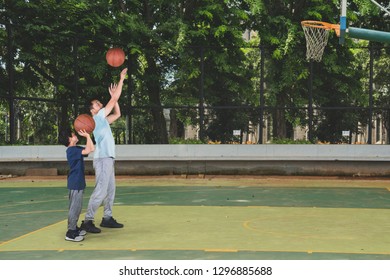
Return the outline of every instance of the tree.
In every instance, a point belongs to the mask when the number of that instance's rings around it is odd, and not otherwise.
[[[305,41],[301,27],[301,20],[318,20],[333,23],[337,23],[339,12],[338,1],[329,2],[317,1],[279,1],[248,1],[251,5],[251,9],[253,16],[253,28],[259,32],[260,41],[270,52],[271,58],[267,63],[267,86],[268,104],[276,108],[273,114],[273,136],[277,138],[283,138],[291,136],[288,129],[299,124],[303,126],[309,125],[307,116],[297,109],[308,107],[310,98],[312,98],[314,108],[331,107],[359,106],[366,100],[361,98],[362,94],[362,86],[355,81],[360,81],[362,72],[355,69],[353,63],[353,56],[349,49],[343,47],[338,44],[338,38],[331,34],[321,63],[305,62]],[[356,121],[355,115],[351,117],[352,112],[334,111],[316,109],[314,117],[314,136],[323,141],[329,141],[333,143],[339,142],[342,138],[341,129],[346,127],[351,128],[351,120]],[[310,73],[313,78],[313,90],[309,86]],[[349,46],[353,46],[353,41],[348,41]]]
[[[154,137],[148,141],[154,143],[167,143],[166,123],[163,115],[162,106],[168,107],[195,106],[241,105],[245,100],[246,91],[243,81],[247,79],[244,68],[237,65],[245,58],[240,48],[243,44],[242,35],[245,28],[241,22],[247,19],[245,12],[241,10],[240,2],[224,3],[217,1],[142,1],[136,2],[122,3],[121,23],[125,26],[128,19],[136,17],[138,26],[133,36],[124,30],[120,30],[123,38],[135,38],[126,45],[134,55],[137,70],[134,74],[137,80],[135,88],[133,101],[137,101],[138,106],[143,104],[152,106],[151,113]],[[211,127],[221,127],[217,123],[232,122],[236,120],[231,111],[228,119],[221,111],[211,111],[212,118]],[[199,123],[199,117],[203,113],[195,114],[179,113],[175,111],[170,115],[175,117],[175,122],[185,122],[190,118],[192,123]],[[200,66],[202,58],[205,73],[204,84],[205,95],[201,96],[200,80],[202,79]],[[226,141],[231,140],[232,136],[222,136],[221,130],[215,130],[213,137]],[[240,84],[244,89],[238,90]],[[202,49],[198,46],[208,46]]]
[[[34,111],[39,109],[47,119],[42,127],[46,131],[54,131],[70,125],[76,115],[87,110],[83,106],[92,96],[107,101],[107,86],[119,76],[120,69],[109,68],[104,59],[105,51],[112,46],[122,47],[126,51],[128,59],[123,67],[129,67],[129,78],[120,102],[125,119],[116,123],[117,139],[122,139],[126,125],[131,125],[131,143],[169,143],[164,109],[170,108],[170,129],[173,136],[183,135],[183,125],[200,125],[201,137],[228,143],[234,140],[232,130],[250,131],[249,124],[258,124],[259,113],[254,106],[259,106],[259,44],[265,51],[265,105],[271,110],[274,138],[292,137],[292,128],[298,126],[308,127],[307,108],[311,97],[315,108],[313,133],[320,140],[339,142],[341,135],[340,130],[356,130],[355,122],[367,123],[367,115],[364,111],[350,110],[346,112],[329,108],[367,105],[366,82],[367,56],[351,48],[356,43],[349,39],[344,46],[339,46],[337,37],[331,35],[321,63],[305,62],[305,41],[300,23],[305,18],[337,23],[339,11],[339,1],[267,1],[187,1],[183,0],[165,1],[147,0],[113,1],[65,0],[5,1],[0,10],[0,52],[1,58],[0,75],[2,106],[8,106],[10,79],[15,86],[17,105],[24,104],[19,116],[26,128],[31,120],[25,116],[39,116]],[[366,16],[360,11],[374,7],[357,0],[350,1],[349,18],[355,26],[371,26],[385,31],[389,21],[374,14]],[[374,94],[384,103],[387,97],[388,83],[378,75],[387,73],[386,55],[382,60],[383,52],[378,51],[376,83],[381,89]],[[12,64],[15,73],[12,79],[5,66],[10,41],[13,45]],[[242,36],[246,29],[256,30],[258,38],[250,44],[244,42]],[[28,110],[29,101],[46,103]],[[13,29],[12,38],[7,33],[5,24]],[[310,73],[313,78],[313,89],[308,88]]]
[[[218,140],[224,143],[234,141],[233,129],[247,130],[250,115],[238,108],[244,105],[248,105],[248,101],[254,92],[250,82],[253,72],[246,68],[246,57],[243,48],[245,44],[242,37],[247,25],[248,17],[246,11],[247,7],[240,2],[198,1],[187,5],[182,18],[182,29],[180,35],[178,64],[183,67],[177,69],[175,86],[178,90],[194,100],[200,105],[199,120],[194,120],[202,122],[202,109],[206,108],[205,123],[206,127],[205,136],[212,140]],[[216,109],[223,106],[227,106],[226,109]]]
[[[83,89],[77,87],[80,85],[79,80],[87,80],[79,77],[79,68],[81,74],[86,69],[93,69],[96,78],[99,74],[95,55],[96,49],[89,49],[83,55],[83,49],[77,50],[77,36],[83,37],[83,27],[82,14],[88,7],[81,1],[66,1],[60,3],[56,1],[6,1],[1,13],[1,20],[12,29],[12,38],[5,38],[14,42],[13,49],[15,53],[11,62],[16,74],[13,81],[18,87],[14,90],[23,98],[28,98],[30,90],[25,90],[18,85],[23,85],[25,89],[41,87],[40,102],[46,102],[45,99],[49,98],[48,102],[59,102],[61,110],[55,110],[62,113],[58,117],[60,129],[71,124],[71,115],[78,114],[72,105],[77,105],[81,99]],[[47,120],[56,119],[57,115],[49,111],[43,111]],[[90,64],[84,62],[88,56],[93,58]],[[87,86],[93,87],[93,83]],[[79,60],[83,62],[78,64]]]
[[[304,62],[304,55],[302,47],[303,38],[300,26],[300,22],[305,11],[307,9],[305,1],[278,1],[247,1],[251,6],[252,24],[251,28],[258,32],[261,44],[267,52],[266,71],[265,77],[267,86],[266,97],[267,106],[276,108],[272,111],[273,123],[273,136],[276,138],[286,138],[290,132],[293,124],[296,124],[298,118],[304,118],[303,114],[299,112],[298,108],[305,106],[307,103],[303,85],[305,80],[308,76],[308,72]],[[298,122],[304,124],[303,120]]]
[[[390,95],[389,91],[390,87],[389,80],[390,80],[389,71],[390,61],[389,57],[390,49],[381,43],[373,42],[363,41],[359,43],[365,48],[355,54],[357,63],[366,73],[370,73],[370,59],[372,59],[373,68],[372,81],[369,80],[369,74],[361,79],[367,97],[370,90],[370,82],[372,82],[373,105],[377,106],[380,110],[373,112],[374,116],[380,116],[383,120],[384,126],[388,132],[390,129]],[[354,11],[352,25],[358,27],[374,30],[383,31],[389,30],[390,26],[389,16],[376,5],[369,1],[356,0],[351,3],[349,8]],[[388,8],[388,2],[386,1],[376,1],[380,6]],[[390,143],[390,133],[387,133],[387,143]]]

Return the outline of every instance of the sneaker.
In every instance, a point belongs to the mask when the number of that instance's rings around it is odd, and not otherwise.
[[[124,226],[124,225],[119,223],[114,219],[111,217],[108,219],[103,218],[101,223],[100,225],[101,227],[114,228],[123,228]]]
[[[101,229],[96,227],[93,222],[94,221],[91,220],[87,221],[82,221],[80,229],[85,230],[85,231],[91,233],[100,233],[101,231]]]
[[[87,234],[86,230],[79,228],[81,227],[76,227],[77,232],[78,230],[78,235],[81,236],[85,236]]]
[[[68,230],[65,236],[65,240],[69,241],[78,242],[83,241],[85,237],[78,235],[78,231],[76,230]]]

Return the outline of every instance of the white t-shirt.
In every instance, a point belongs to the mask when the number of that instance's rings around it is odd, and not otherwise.
[[[113,137],[110,125],[107,120],[105,116],[105,108],[102,108],[97,114],[92,117],[95,121],[95,128],[93,132],[94,137],[96,142],[94,154],[94,158],[105,158],[110,157],[115,158],[115,141]]]

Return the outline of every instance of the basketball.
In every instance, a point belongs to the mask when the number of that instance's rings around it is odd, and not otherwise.
[[[120,48],[111,48],[107,51],[106,55],[106,59],[108,64],[113,67],[118,67],[122,65],[124,63],[125,59],[125,55],[124,51]]]
[[[85,130],[88,134],[92,133],[95,128],[95,122],[93,118],[90,115],[86,114],[81,114],[75,119],[74,124],[74,128],[77,132],[81,130]]]

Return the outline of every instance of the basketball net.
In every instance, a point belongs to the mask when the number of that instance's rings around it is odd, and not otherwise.
[[[305,35],[306,41],[306,58],[308,61],[313,60],[318,62],[322,60],[324,49],[328,42],[329,32],[332,28],[326,25],[322,22],[314,21],[302,21],[301,24]]]

